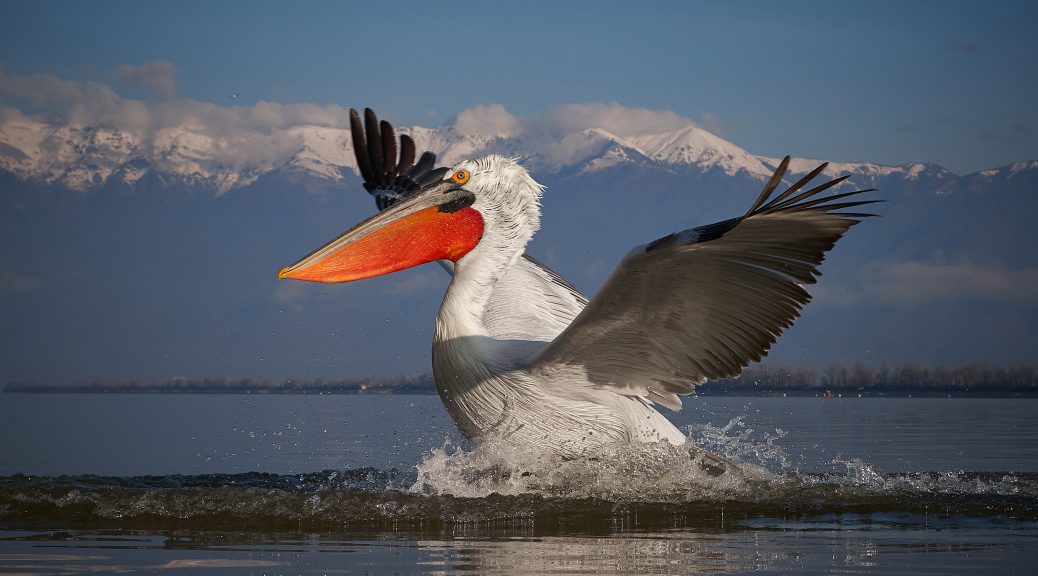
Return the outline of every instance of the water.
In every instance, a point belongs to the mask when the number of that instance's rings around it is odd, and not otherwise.
[[[556,573],[670,574],[705,573],[1029,573],[1038,555],[1038,401],[1006,399],[938,399],[690,398],[675,419],[701,445],[742,463],[743,477],[716,479],[691,466],[685,453],[665,445],[609,446],[592,458],[561,461],[495,444],[468,450],[436,397],[181,395],[4,395],[0,404],[0,573],[201,573],[205,574]]]

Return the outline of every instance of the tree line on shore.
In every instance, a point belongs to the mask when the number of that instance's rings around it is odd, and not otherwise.
[[[175,377],[168,380],[131,380],[125,381],[103,380],[69,383],[16,382],[5,385],[4,392],[50,392],[149,393],[198,393],[319,394],[426,394],[435,393],[435,385],[430,374],[402,374],[393,376],[377,376],[358,378],[330,379],[291,379],[282,381],[269,379],[212,377],[201,378]]]
[[[934,367],[922,367],[912,363],[868,365],[858,362],[851,365],[831,363],[820,372],[809,368],[763,365],[748,367],[740,377],[712,381],[698,387],[697,392],[706,395],[856,395],[870,396],[893,395],[967,395],[1038,396],[1038,364],[1022,364],[999,366],[977,363],[960,366],[939,365]],[[249,378],[199,378],[177,377],[162,381],[113,381],[105,380],[71,383],[16,382],[5,385],[4,392],[209,393],[314,394],[434,394],[436,388],[431,374],[401,374],[393,376],[335,379],[292,379],[283,381]]]
[[[957,366],[942,364],[932,367],[924,367],[908,362],[892,365],[884,361],[877,366],[857,362],[849,366],[831,362],[819,373],[812,369],[763,365],[747,368],[740,377],[707,383],[699,389],[703,394],[745,393],[756,392],[764,394],[800,393],[821,394],[828,392],[839,394],[886,395],[934,394],[985,395],[1023,395],[1038,396],[1038,364],[1020,364],[1001,366],[979,363]]]

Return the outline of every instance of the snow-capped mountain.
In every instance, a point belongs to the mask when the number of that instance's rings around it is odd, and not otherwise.
[[[0,110],[0,303],[7,328],[0,340],[0,373],[11,379],[147,376],[182,373],[322,377],[382,372],[389,342],[400,370],[427,370],[429,333],[414,326],[438,308],[447,276],[431,266],[344,286],[307,286],[277,281],[276,271],[375,211],[354,172],[351,138],[338,110],[320,114],[315,121],[280,120],[283,109],[275,106],[224,110],[214,116],[201,104],[191,120],[168,121],[160,127],[128,118],[120,127],[58,124]],[[933,164],[832,163],[827,175],[852,174],[850,186],[880,189],[867,197],[886,201],[867,208],[878,215],[847,234],[823,265],[824,278],[809,290],[817,298],[768,358],[772,362],[797,365],[878,360],[942,363],[1033,361],[1038,326],[1038,229],[1031,223],[1038,206],[1038,162],[1019,162],[961,177]],[[520,157],[546,187],[541,228],[527,249],[587,293],[593,293],[630,248],[677,230],[742,215],[780,159],[756,155],[685,121],[645,123],[584,121],[570,126],[554,117],[524,124],[490,108],[479,112],[502,119],[492,131],[472,119],[438,128],[406,127],[420,148],[435,151],[445,165],[490,151]],[[70,373],[45,373],[55,349],[72,358]],[[819,159],[793,159],[790,182],[820,164]]]
[[[20,116],[0,123],[0,168],[23,180],[86,191],[111,183],[133,185],[150,172],[166,183],[187,183],[210,188],[219,194],[249,185],[264,175],[280,171],[295,172],[330,181],[340,181],[345,171],[356,171],[348,128],[310,125],[293,126],[283,129],[216,137],[210,126],[186,124],[173,128],[129,130],[99,126],[53,125],[41,120]],[[399,130],[412,136],[420,150],[434,151],[445,165],[490,152],[519,157],[538,174],[583,174],[626,165],[654,166],[662,168],[685,167],[766,181],[779,160],[756,155],[699,127],[687,125],[663,132],[626,137],[598,128],[549,133],[477,134],[461,131],[456,124],[438,128],[412,127]],[[877,180],[892,178],[909,182],[921,179],[936,183],[955,180],[958,176],[937,165],[917,163],[891,167],[868,163],[833,163],[828,172],[856,175],[858,184],[873,185]],[[1009,178],[1020,172],[1038,171],[1037,162],[1020,162],[1009,167],[981,172],[976,178]],[[822,161],[798,158],[791,161],[791,173],[806,173]]]

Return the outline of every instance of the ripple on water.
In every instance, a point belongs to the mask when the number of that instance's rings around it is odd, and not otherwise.
[[[432,529],[473,524],[530,525],[542,530],[607,531],[623,526],[655,528],[758,525],[762,518],[785,522],[791,518],[857,515],[881,522],[907,515],[1033,522],[1038,516],[1038,475],[957,471],[887,474],[858,459],[834,459],[826,472],[801,472],[777,444],[782,434],[750,436],[737,419],[722,427],[701,427],[693,432],[697,444],[738,464],[738,471],[714,477],[690,458],[687,449],[665,443],[608,445],[586,457],[571,459],[517,449],[506,442],[488,441],[470,450],[449,445],[428,452],[412,472],[371,468],[289,475],[259,473],[117,477],[89,476],[28,477],[19,475],[0,478],[0,520],[10,527],[27,526],[218,527],[233,529],[323,528]]]

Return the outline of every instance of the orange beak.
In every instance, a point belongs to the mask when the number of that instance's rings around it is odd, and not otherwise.
[[[448,259],[456,262],[476,246],[483,235],[484,224],[481,214],[470,207],[473,199],[471,193],[453,187],[449,181],[417,197],[393,206],[361,223],[294,264],[279,271],[278,277],[317,282],[334,283],[348,282],[387,274],[436,260]]]

